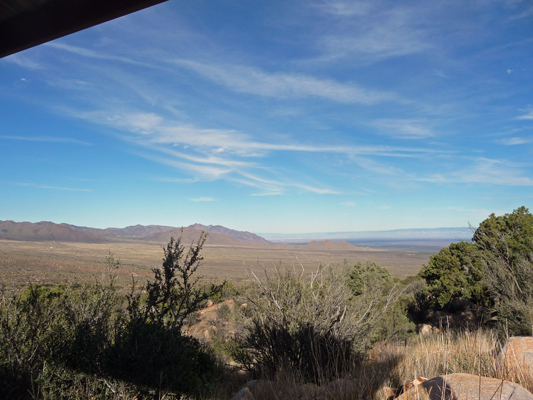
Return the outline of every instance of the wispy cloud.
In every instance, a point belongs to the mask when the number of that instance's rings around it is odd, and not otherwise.
[[[380,119],[373,122],[372,125],[377,129],[379,133],[387,135],[395,138],[406,139],[420,139],[435,136],[434,131],[428,127],[428,121],[416,119]]]
[[[354,1],[355,2],[329,1],[325,1],[317,4],[312,4],[312,7],[316,8],[322,12],[333,15],[339,17],[349,17],[366,15],[370,11],[372,7],[371,3]]]
[[[75,188],[61,187],[45,185],[40,185],[33,183],[9,183],[17,186],[30,187],[41,189],[59,190],[66,191],[90,192],[93,190],[89,189]]]
[[[184,184],[195,183],[199,181],[199,179],[197,178],[157,178],[158,181],[162,182],[177,183]]]
[[[461,212],[470,213],[480,213],[484,215],[488,215],[489,213],[489,211],[485,209],[468,209],[460,207],[448,207],[445,209],[449,210]]]
[[[371,90],[362,88],[353,83],[347,82],[338,82],[331,79],[319,79],[312,76],[302,74],[268,73],[260,69],[247,66],[214,64],[206,64],[188,60],[174,60],[175,64],[191,70],[217,83],[225,86],[237,92],[253,94],[266,97],[285,98],[302,98],[315,97],[341,103],[349,103],[370,105],[380,103],[400,100],[399,96],[393,93]]]
[[[215,199],[211,197],[201,197],[197,198],[189,199],[190,201],[197,202],[210,202],[215,201]]]
[[[80,56],[102,60],[117,61],[129,64],[144,66],[155,68],[154,64],[147,63],[143,61],[138,61],[132,58],[120,56],[112,55],[108,54],[104,52],[99,52],[85,48],[80,47],[67,44],[63,42],[57,41],[49,42],[42,45],[44,46],[58,50],[64,51]]]
[[[357,203],[353,202],[347,201],[349,202],[343,202],[339,204],[350,207],[354,207],[357,205],[355,204]]]
[[[222,156],[232,154],[247,157],[259,157],[270,151],[287,151],[317,153],[331,153],[351,155],[374,155],[394,157],[405,157],[438,153],[443,155],[444,151],[420,147],[399,147],[382,145],[372,146],[355,145],[343,146],[312,144],[305,144],[296,142],[280,143],[257,142],[249,135],[235,130],[198,128],[192,125],[185,125],[178,121],[163,117],[154,113],[142,113],[131,111],[119,111],[115,112],[102,111],[94,112],[72,113],[76,117],[89,120],[96,123],[112,126],[128,132],[136,134],[135,138],[146,144],[154,145],[159,144],[182,145],[193,146],[197,149],[205,149],[210,155],[209,159],[201,160],[189,154],[180,154],[173,150],[162,150],[198,162],[218,163],[227,165],[228,160]],[[244,165],[242,161],[236,162]]]
[[[527,110],[526,114],[519,116],[515,119],[522,120],[533,120],[533,109],[531,108]]]
[[[282,193],[289,189],[318,194],[339,194],[343,191],[325,185],[294,181],[290,176],[269,165],[267,161],[274,153],[311,153],[334,154],[345,157],[348,162],[355,162],[360,166],[375,173],[388,175],[402,173],[400,169],[372,160],[371,157],[425,157],[430,154],[443,154],[442,151],[423,147],[363,146],[352,144],[348,146],[315,143],[307,144],[292,141],[287,137],[285,143],[275,142],[257,141],[250,135],[236,130],[222,129],[206,129],[184,124],[178,120],[166,117],[161,114],[139,112],[121,109],[92,112],[72,112],[73,116],[115,128],[126,133],[120,137],[143,150],[133,150],[132,153],[155,162],[176,168],[191,175],[194,180],[213,180],[223,179],[259,189],[258,195],[270,195]],[[271,177],[277,174],[277,178]]]
[[[513,138],[508,138],[499,140],[496,142],[506,145],[510,146],[515,145],[520,145],[524,144],[531,143],[533,142],[533,138],[511,137]]]
[[[387,210],[391,208],[391,206],[389,205],[384,205],[376,207],[380,210]]]
[[[60,137],[50,137],[46,136],[34,137],[24,136],[4,135],[0,135],[0,139],[9,140],[14,140],[35,142],[39,142],[62,143],[66,143],[77,144],[87,146],[92,146],[93,144],[88,142],[82,141],[76,139]]]
[[[44,68],[41,64],[34,60],[26,56],[19,54],[15,54],[4,58],[5,61],[13,63],[24,68],[30,69],[33,70],[39,70]]]
[[[368,171],[378,174],[383,175],[397,175],[403,172],[401,169],[381,163],[365,157],[352,157],[353,160],[360,166]]]
[[[471,165],[465,166],[465,169],[446,174],[435,174],[429,177],[416,179],[420,181],[439,183],[469,183],[495,185],[510,186],[533,186],[533,180],[529,176],[525,176],[522,170],[522,165],[504,160],[499,160],[483,158],[479,158]]]
[[[351,14],[354,18],[351,24],[345,26],[336,33],[325,36],[318,42],[324,52],[323,60],[331,60],[347,58],[353,58],[360,62],[374,63],[389,58],[414,54],[429,50],[433,47],[427,39],[427,33],[423,28],[418,28],[414,21],[419,17],[416,12],[408,11],[400,6],[384,12],[375,14],[371,19],[356,13]],[[344,9],[337,6],[340,13]]]
[[[255,193],[251,194],[251,196],[275,196],[280,195],[283,193],[280,191],[275,191],[277,192],[273,192]]]

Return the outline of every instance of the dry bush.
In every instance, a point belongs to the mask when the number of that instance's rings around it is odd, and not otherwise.
[[[364,285],[363,292],[355,296],[349,286],[348,270],[339,271],[329,267],[319,266],[316,272],[309,277],[304,274],[304,270],[298,271],[278,268],[272,277],[265,270],[265,276],[262,280],[250,270],[257,286],[256,294],[249,297],[250,309],[250,316],[244,319],[245,333],[239,342],[240,348],[235,349],[234,357],[240,363],[257,374],[272,378],[276,376],[280,370],[290,371],[297,381],[320,383],[348,374],[354,365],[360,362],[362,354],[376,336],[375,333],[380,330],[383,318],[400,296],[401,290],[396,286],[388,286]]]

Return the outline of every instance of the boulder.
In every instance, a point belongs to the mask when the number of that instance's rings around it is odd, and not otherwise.
[[[400,400],[497,400],[533,400],[533,394],[518,384],[503,380],[459,373],[460,374],[451,374],[431,379],[411,388],[396,399]]]
[[[417,325],[417,332],[421,335],[427,335],[433,333],[439,333],[440,331],[439,329],[428,324],[421,324]]]
[[[512,337],[507,340],[505,345],[499,353],[500,362],[501,360],[507,368],[516,368],[520,370],[527,368],[533,370],[533,337]]]

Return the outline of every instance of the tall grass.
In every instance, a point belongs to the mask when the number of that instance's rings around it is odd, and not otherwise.
[[[465,373],[515,382],[533,393],[533,371],[515,360],[499,356],[502,344],[495,332],[480,329],[475,331],[449,332],[414,337],[403,343],[378,343],[366,360],[357,360],[337,371],[321,370],[319,386],[325,388],[338,378],[348,380],[350,389],[345,396],[338,393],[334,394],[324,391],[321,398],[340,400],[354,400],[385,399],[391,394],[382,389],[389,386],[394,391],[401,388],[403,384],[410,382],[419,377],[431,378],[452,373]],[[270,376],[268,382],[264,383],[260,389],[253,390],[255,400],[281,400],[291,398],[297,399],[304,398],[304,393],[310,389],[305,376],[295,369],[280,367],[274,377]],[[321,369],[321,362],[317,358],[315,367]],[[219,400],[226,398],[222,396],[212,398]]]

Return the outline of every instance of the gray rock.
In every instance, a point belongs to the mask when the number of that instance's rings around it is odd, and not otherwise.
[[[503,380],[478,376],[469,374],[450,374],[428,380],[410,389],[397,398],[399,400],[503,400],[533,400],[533,394],[518,384]]]

